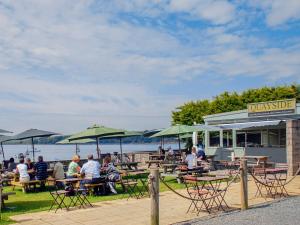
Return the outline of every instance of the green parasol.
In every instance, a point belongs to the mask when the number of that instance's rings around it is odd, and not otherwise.
[[[119,129],[111,128],[103,126],[97,125],[92,125],[94,126],[90,127],[83,131],[75,134],[69,137],[68,140],[72,141],[75,140],[90,138],[96,138],[97,150],[98,159],[100,158],[99,139],[99,138],[104,136],[120,134],[124,134],[124,131]]]
[[[177,136],[178,138],[179,150],[181,150],[180,141],[180,135],[190,133],[199,131],[200,129],[194,126],[182,125],[174,125],[159,132],[151,136],[151,138],[156,137],[166,137]]]
[[[5,160],[5,156],[3,147],[3,143],[10,140],[11,138],[11,136],[6,136],[2,135],[1,137],[0,135],[0,141],[1,149],[3,160]]]
[[[3,130],[5,129],[0,129],[0,132],[1,134],[6,133],[13,133],[11,131]]]
[[[23,132],[11,137],[10,140],[18,140],[31,139],[32,146],[33,160],[34,162],[35,160],[35,155],[34,142],[34,138],[39,137],[49,137],[53,135],[57,135],[58,134],[53,132],[41,130],[35,129],[30,129]]]
[[[66,139],[64,139],[60,141],[55,143],[56,144],[63,144],[61,145],[68,144],[75,144],[75,150],[76,152],[74,153],[78,154],[78,144],[94,143],[96,141],[93,139],[88,138],[86,139],[82,139],[70,141],[69,140],[67,137]]]
[[[124,129],[124,134],[122,134],[110,135],[101,137],[101,139],[119,139],[120,143],[120,147],[121,159],[121,164],[123,161],[123,156],[122,158],[123,153],[122,146],[122,139],[127,137],[142,136],[143,134],[143,132],[131,131],[125,131]]]

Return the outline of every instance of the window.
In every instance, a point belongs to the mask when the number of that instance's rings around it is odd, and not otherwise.
[[[209,146],[212,147],[219,147],[220,145],[220,140],[219,131],[212,131],[214,132],[209,132]]]
[[[225,148],[229,148],[232,147],[232,132],[231,130],[229,131],[224,131],[223,134],[223,145]]]

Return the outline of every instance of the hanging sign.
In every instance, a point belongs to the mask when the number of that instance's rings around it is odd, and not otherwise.
[[[270,115],[284,114],[288,114],[295,113],[296,107],[296,99],[288,99],[284,100],[280,100],[267,102],[254,103],[248,104],[247,109],[248,107],[248,117]]]

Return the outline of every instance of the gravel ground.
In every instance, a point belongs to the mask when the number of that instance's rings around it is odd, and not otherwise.
[[[300,197],[293,197],[282,200],[274,202],[270,204],[263,204],[251,209],[242,212],[238,211],[220,214],[214,217],[207,217],[177,224],[178,225],[241,225],[300,225]]]

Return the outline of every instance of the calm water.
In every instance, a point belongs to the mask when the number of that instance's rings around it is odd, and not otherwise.
[[[39,155],[43,155],[45,161],[60,160],[70,160],[75,153],[75,145],[35,145],[36,151],[40,151],[35,153],[35,159]],[[3,148],[4,148],[5,158],[8,159],[11,157],[17,158],[18,154],[21,153],[25,154],[28,150],[30,154],[29,157],[32,158],[32,149],[31,145],[4,145]],[[123,152],[126,153],[131,152],[146,151],[157,150],[159,144],[122,144]],[[82,158],[86,158],[87,155],[92,153],[95,156],[97,156],[96,149],[96,145],[80,145],[79,147],[80,151],[79,154]],[[120,152],[120,147],[117,143],[113,145],[100,145],[101,153],[107,153]],[[168,144],[164,147],[170,146],[174,149],[178,148],[178,144]],[[0,157],[2,158],[2,154]]]

